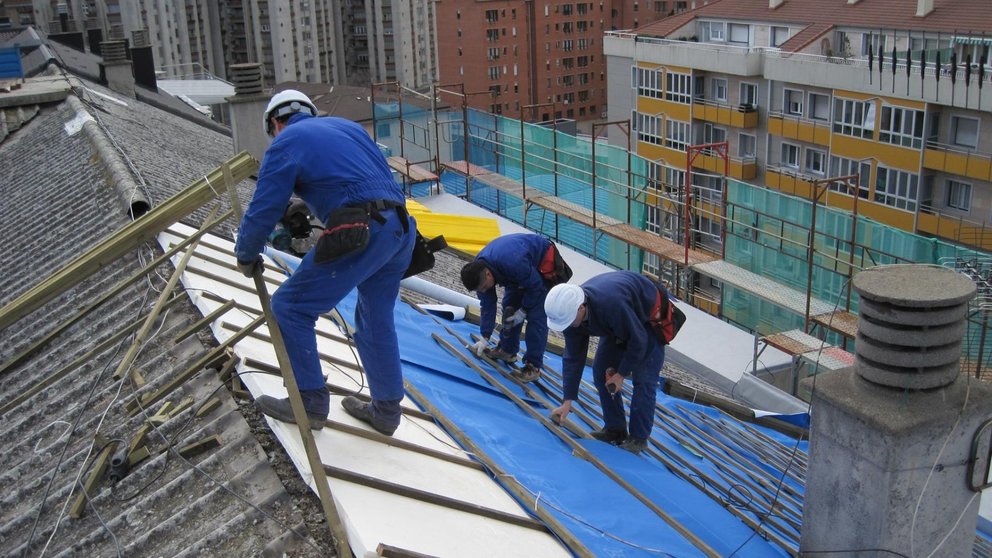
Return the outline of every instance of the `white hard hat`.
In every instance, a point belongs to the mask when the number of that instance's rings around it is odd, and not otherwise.
[[[272,135],[270,117],[274,116],[279,117],[292,113],[304,111],[316,116],[318,111],[316,107],[306,95],[299,91],[291,89],[287,89],[273,95],[268,104],[263,115],[263,129],[267,135]]]
[[[547,325],[552,331],[560,332],[568,328],[575,321],[579,308],[585,301],[585,294],[581,287],[573,284],[560,284],[553,287],[547,294],[544,305],[547,317]]]

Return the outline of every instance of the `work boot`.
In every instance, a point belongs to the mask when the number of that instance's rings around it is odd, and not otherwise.
[[[639,454],[647,448],[647,441],[644,439],[629,437],[619,445],[620,448],[635,454]]]
[[[541,378],[541,370],[529,362],[525,362],[524,366],[517,370],[511,371],[511,377],[518,382],[525,383],[535,382]]]
[[[346,412],[353,417],[369,424],[377,431],[387,436],[392,436],[397,428],[397,425],[389,425],[375,414],[374,409],[371,403],[366,403],[357,397],[351,396],[347,396],[343,398],[341,403]]]
[[[507,363],[513,363],[517,360],[517,355],[506,352],[497,347],[498,348],[492,349],[486,348],[482,354],[494,360],[501,360]]]
[[[604,428],[590,433],[594,439],[614,445],[620,445],[627,437],[627,432]]]
[[[325,387],[315,390],[301,390],[300,394],[309,422],[310,429],[319,430],[325,426],[329,409],[329,393]],[[266,395],[262,395],[255,400],[255,407],[264,414],[277,420],[293,424],[296,422],[290,402],[288,398],[279,399]]]

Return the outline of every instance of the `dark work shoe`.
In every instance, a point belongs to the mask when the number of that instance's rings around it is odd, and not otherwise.
[[[255,407],[264,414],[277,420],[293,424],[296,424],[296,422],[290,402],[288,398],[279,399],[266,395],[262,395],[255,400]],[[327,418],[327,414],[312,413],[308,411],[307,414],[310,428],[314,430],[320,430],[325,426]]]
[[[488,349],[488,348],[484,350],[484,355],[492,359],[497,360],[501,360],[508,363],[514,363],[517,359],[516,354],[512,354],[504,351],[498,348],[494,349]]]
[[[515,380],[521,383],[527,383],[534,382],[540,379],[541,375],[541,371],[531,363],[527,362],[519,369],[511,372],[511,377]]]
[[[374,414],[372,405],[361,400],[353,396],[347,396],[343,398],[341,403],[346,412],[353,417],[369,424],[377,431],[387,436],[392,436],[398,426],[388,425]]]
[[[629,437],[619,445],[620,448],[635,454],[639,454],[647,448],[647,440],[631,437]]]
[[[604,428],[590,433],[594,439],[614,445],[620,445],[627,437],[627,432],[608,429]]]

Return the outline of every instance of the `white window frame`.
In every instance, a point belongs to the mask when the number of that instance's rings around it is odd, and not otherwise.
[[[667,119],[665,123],[665,147],[686,153],[691,129],[689,123],[670,119]]]
[[[730,23],[727,35],[727,40],[728,44],[750,46],[752,35],[751,30],[751,26],[748,24]]]
[[[874,201],[888,206],[907,211],[915,212],[918,204],[919,186],[919,175],[908,171],[887,167],[880,164],[876,170]]]
[[[662,79],[662,73],[660,69],[644,68],[636,66],[632,68],[632,87],[636,90],[638,95],[647,97],[660,99],[663,98]]]
[[[800,168],[800,159],[801,149],[799,145],[786,142],[782,142],[780,156],[780,165],[783,167],[789,168],[797,170]]]
[[[791,35],[789,27],[781,26],[772,26],[770,31],[771,45],[773,47],[778,47],[791,38]],[[784,30],[784,37],[780,37],[780,35]]]
[[[727,79],[721,78],[712,78],[710,84],[711,96],[714,101],[727,102],[728,84]]]
[[[665,99],[671,101],[683,104],[690,104],[692,96],[692,86],[693,82],[692,75],[668,71],[665,75]]]
[[[858,173],[858,196],[863,199],[868,199],[870,187],[870,180],[871,164],[867,161],[858,161],[841,157],[833,156],[830,159],[830,172],[831,176],[848,176]],[[829,187],[832,191],[840,192],[846,195],[852,195],[845,189],[841,189],[839,185],[831,183]]]
[[[970,212],[970,207],[973,189],[972,184],[952,179],[946,179],[946,189],[947,193],[946,202],[947,207],[964,212]]]
[[[755,107],[759,106],[758,97],[759,88],[757,84],[749,82],[741,82],[739,86],[739,102],[741,105],[748,103]],[[753,90],[753,99],[749,100],[747,99],[748,95],[744,92]]]
[[[827,167],[827,156],[825,151],[810,148],[806,148],[805,163],[805,172],[809,174],[821,176],[825,175]]]
[[[808,93],[807,104],[809,118],[812,120],[816,120],[826,122],[830,121],[830,111],[831,105],[830,100],[830,96],[826,94],[810,92]],[[822,106],[826,108],[826,115],[820,115],[817,109]]]
[[[743,132],[738,134],[738,156],[742,158],[756,158],[756,135],[744,133]],[[748,145],[751,146],[749,150],[747,149]]]
[[[783,112],[789,115],[798,116],[803,116],[804,112],[804,92],[801,90],[786,88],[783,91]]]
[[[882,108],[881,118],[879,124],[879,142],[919,149],[923,143],[925,112],[918,110],[886,104]]]
[[[663,141],[661,134],[661,122],[662,118],[660,116],[644,114],[636,111],[632,111],[632,120],[637,136],[638,141],[641,141],[655,145],[662,145]]]
[[[980,120],[973,117],[961,115],[952,115],[950,119],[950,131],[949,140],[952,145],[977,149],[980,136]],[[974,126],[975,130],[973,143],[961,141],[959,139],[960,123],[964,121],[974,122]]]
[[[875,112],[875,101],[862,101],[840,97],[835,97],[834,101],[833,122],[833,131],[840,134],[867,139],[874,139]]]
[[[704,21],[700,23],[700,37],[702,37],[704,42],[715,42],[722,43],[726,41],[726,22]]]

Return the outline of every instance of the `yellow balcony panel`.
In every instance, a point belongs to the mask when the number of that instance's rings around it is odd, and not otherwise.
[[[725,104],[695,101],[692,107],[692,118],[723,125],[739,128],[753,128],[757,126],[758,122],[758,112],[754,110],[743,112],[738,107]]]
[[[767,169],[765,181],[768,186],[788,194],[802,197],[809,199],[811,191],[811,184],[808,179],[791,173],[782,169]]]
[[[756,177],[757,173],[757,164],[753,158],[741,159],[730,157],[726,168],[728,177],[743,180],[750,180]],[[705,153],[701,153],[694,158],[693,166],[715,174],[723,174],[725,168],[723,158],[717,155],[713,155]]]
[[[685,122],[690,122],[692,117],[692,106],[688,104],[679,103],[671,101],[661,100],[653,100],[652,106],[656,106],[660,109],[650,114],[664,113],[666,118]]]
[[[966,220],[959,216],[920,211],[917,217],[917,232],[930,234],[956,242],[962,243],[977,247],[983,250],[992,250],[992,226],[987,223],[979,223]]]
[[[930,146],[925,149],[924,158],[924,168],[941,171],[983,181],[992,181],[992,160],[989,156],[955,150],[945,146]]]
[[[873,156],[882,164],[888,167],[900,169],[915,173],[919,170],[920,152],[919,148],[904,147],[891,144],[878,142],[872,144],[871,151],[867,152]]]
[[[878,145],[875,141],[868,139],[863,139],[836,133],[832,133],[831,150],[831,154],[851,159],[858,160],[873,156],[875,150]]]
[[[831,128],[829,123],[805,120],[785,115],[778,114],[768,118],[769,126],[769,133],[787,138],[824,146],[830,146]]]
[[[867,200],[859,200],[859,205],[858,209],[859,215],[865,216],[885,224],[907,231],[912,232],[914,228],[915,214],[889,206]]]

